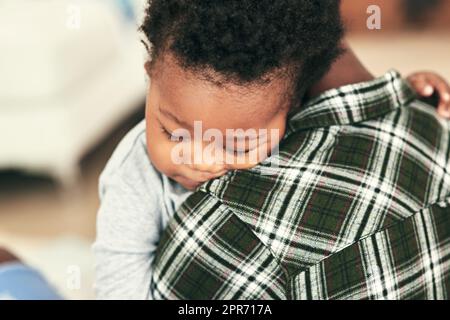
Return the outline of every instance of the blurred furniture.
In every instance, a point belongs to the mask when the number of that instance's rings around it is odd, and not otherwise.
[[[381,33],[375,32],[369,35],[358,33],[350,35],[348,39],[351,47],[373,74],[377,76],[381,75],[391,68],[395,68],[404,76],[420,70],[430,70],[438,73],[446,79],[450,79],[450,61],[449,57],[450,47],[450,32],[391,33]]]
[[[382,32],[401,31],[419,29],[429,29],[446,31],[450,29],[450,1],[446,0],[346,0],[342,0],[341,5],[343,17],[346,23],[347,29],[351,32]],[[381,30],[368,30],[366,22],[368,17],[367,8],[372,5],[380,6],[382,26]]]
[[[16,0],[0,2],[0,168],[11,168],[52,175],[64,184],[70,184],[77,180],[79,159],[124,119],[143,105],[146,84],[143,63],[144,58],[135,23],[130,21],[129,12],[127,18],[112,1],[79,0],[75,1],[60,0],[56,1],[45,0],[39,1]]]

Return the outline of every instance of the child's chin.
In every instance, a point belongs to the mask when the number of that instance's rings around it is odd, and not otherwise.
[[[194,191],[198,188],[197,187],[201,185],[202,184],[191,180],[185,179],[181,180],[183,181],[178,180],[176,181],[186,189],[190,191]]]

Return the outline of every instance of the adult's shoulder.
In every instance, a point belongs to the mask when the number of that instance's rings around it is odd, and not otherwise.
[[[420,141],[430,147],[435,149],[440,153],[444,152],[449,152],[450,121],[440,116],[437,112],[435,108],[418,100],[414,100],[403,109],[405,119],[409,127],[409,132],[416,137]]]

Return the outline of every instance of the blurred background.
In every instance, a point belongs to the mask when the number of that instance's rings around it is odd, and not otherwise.
[[[93,299],[93,259],[90,248],[95,237],[95,224],[98,201],[97,182],[100,173],[115,147],[125,133],[144,117],[145,89],[148,83],[143,68],[145,53],[137,30],[146,0],[0,0],[0,245],[11,250],[26,262],[42,271],[54,286],[68,299]],[[375,75],[380,75],[393,67],[406,75],[412,71],[433,70],[450,80],[450,0],[342,0],[342,10],[348,32],[348,40],[356,52]],[[75,269],[80,274],[79,286],[69,283]]]

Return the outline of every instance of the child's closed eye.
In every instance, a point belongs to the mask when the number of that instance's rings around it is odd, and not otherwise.
[[[175,137],[166,129],[161,125],[160,126],[160,131],[166,136],[168,140],[173,140]]]
[[[160,131],[165,135],[165,136],[168,140],[173,141],[180,141],[181,137],[177,136],[176,136],[164,127],[164,126],[159,120],[158,123]]]

